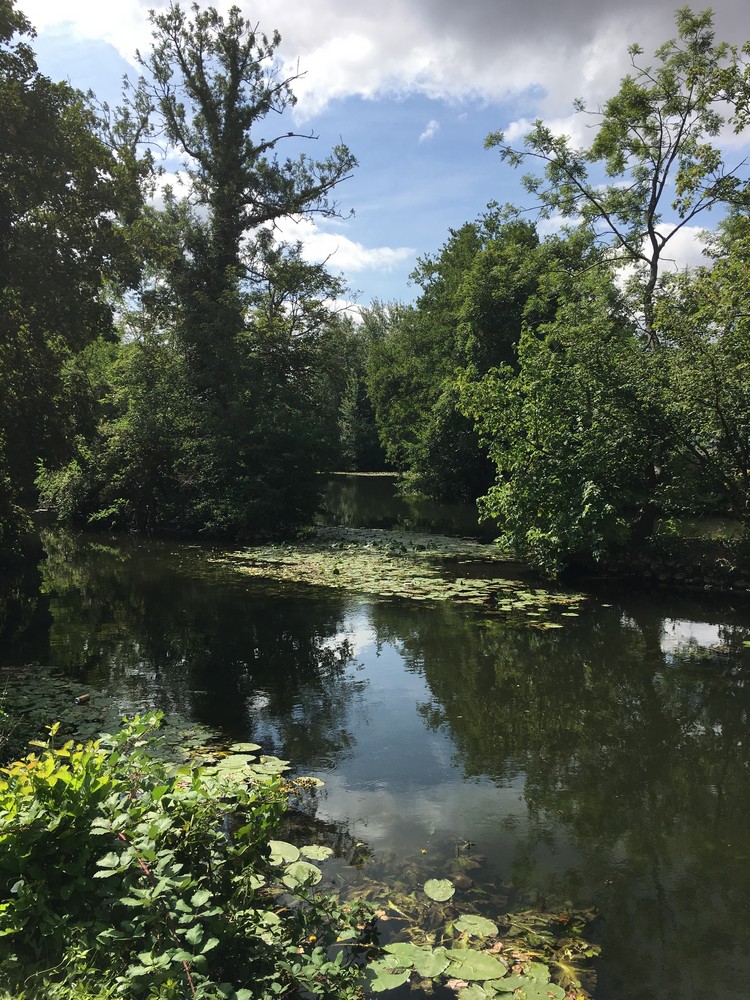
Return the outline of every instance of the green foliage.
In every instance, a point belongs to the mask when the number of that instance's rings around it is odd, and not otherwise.
[[[316,996],[336,998],[356,995],[358,929],[369,922],[369,913],[361,906],[342,906],[315,888],[322,875],[310,859],[321,860],[328,852],[314,846],[300,849],[271,839],[295,785],[283,779],[284,761],[252,755],[244,745],[212,767],[171,766],[153,757],[153,731],[159,719],[131,722],[117,736],[92,743],[54,746],[55,726],[36,752],[0,771],[0,934],[5,940],[0,980],[7,988],[66,995],[73,983],[83,995],[231,998],[280,997],[302,990]]]
[[[750,259],[750,221],[746,215],[735,214],[725,225],[724,230],[713,243],[714,264],[674,278],[657,304],[656,321],[664,347],[660,356],[663,409],[672,431],[679,466],[660,488],[663,502],[674,509],[701,512],[699,504],[719,501],[745,525],[750,515],[750,339],[747,270]]]
[[[166,189],[163,210],[140,211],[131,231],[145,259],[140,288],[122,304],[122,344],[102,387],[96,425],[84,429],[68,466],[46,465],[39,482],[46,501],[63,515],[145,531],[253,537],[283,533],[309,521],[318,501],[318,472],[331,466],[338,456],[338,420],[346,360],[338,355],[338,320],[325,303],[342,297],[342,285],[321,265],[304,262],[300,245],[278,243],[270,223],[289,216],[337,213],[331,193],[356,163],[345,146],[337,146],[326,159],[315,161],[304,155],[280,158],[279,147],[305,138],[285,133],[270,141],[257,135],[267,117],[293,106],[292,78],[279,79],[275,55],[280,38],[263,36],[233,7],[225,19],[213,7],[186,13],[174,3],[165,12],[152,14],[153,48],[142,60],[145,76],[109,127],[128,170],[144,182],[144,165],[133,158],[137,138],[165,137],[171,150],[181,155],[193,188],[188,198]]]
[[[5,137],[0,154],[0,362],[0,551],[9,551],[18,532],[18,504],[31,502],[37,458],[60,461],[69,457],[69,441],[78,420],[84,420],[90,401],[89,387],[79,364],[81,351],[96,339],[112,335],[112,308],[106,291],[111,284],[131,283],[137,270],[117,210],[128,184],[118,172],[115,157],[103,140],[91,100],[64,83],[54,83],[39,71],[32,48],[33,29],[10,0],[1,0],[0,5],[0,132]]]
[[[601,556],[611,544],[626,540],[630,522],[649,498],[649,457],[661,430],[658,414],[644,404],[642,351],[627,322],[609,270],[592,267],[573,284],[563,272],[546,277],[546,293],[555,306],[555,320],[526,328],[519,344],[517,371],[507,365],[491,370],[483,377],[462,379],[463,404],[473,417],[497,468],[497,482],[480,502],[482,511],[499,522],[502,543],[549,575],[556,575],[574,554]],[[572,235],[573,245],[579,245],[579,234]]]
[[[528,162],[544,166],[543,174],[524,177],[525,186],[541,204],[543,216],[558,215],[588,225],[610,260],[636,267],[636,306],[642,318],[644,336],[651,346],[657,345],[653,308],[661,264],[674,237],[706,210],[741,199],[747,182],[738,168],[728,168],[715,141],[742,99],[740,57],[736,49],[715,41],[711,9],[695,14],[686,6],[676,10],[677,37],[656,49],[654,65],[641,65],[642,48],[636,44],[629,48],[633,69],[600,112],[592,113],[599,127],[589,148],[575,149],[567,137],[554,134],[542,121],[537,121],[519,150],[507,143],[502,131],[488,136],[486,146],[499,149],[502,158],[517,166]],[[603,169],[610,182],[602,185],[596,167]],[[575,105],[579,114],[588,113],[580,100]],[[721,98],[729,99],[722,109]]]

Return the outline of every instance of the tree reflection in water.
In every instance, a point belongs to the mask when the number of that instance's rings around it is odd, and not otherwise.
[[[203,548],[75,536],[54,531],[46,536],[48,558],[41,564],[42,594],[13,596],[15,638],[5,647],[4,662],[37,659],[115,692],[125,710],[154,705],[221,729],[235,739],[250,739],[326,780],[320,811],[349,847],[365,839],[378,849],[380,870],[426,872],[449,858],[456,838],[472,839],[488,858],[483,870],[471,872],[475,893],[506,881],[510,897],[598,905],[603,952],[597,996],[606,1000],[696,1000],[707,995],[744,998],[750,967],[746,946],[750,931],[750,755],[748,739],[750,617],[744,608],[689,598],[621,597],[613,608],[597,603],[554,633],[509,626],[453,605],[431,607],[398,601],[368,604],[336,594],[275,591],[214,573]]]

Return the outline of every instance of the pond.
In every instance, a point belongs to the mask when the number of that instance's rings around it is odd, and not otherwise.
[[[207,569],[206,548],[46,530],[43,534],[47,557],[25,587],[18,582],[2,606],[9,638],[0,652],[0,665],[41,677],[46,664],[63,669],[82,690],[104,688],[121,712],[155,706],[188,717],[292,761],[296,771],[324,779],[316,814],[338,840],[345,858],[335,876],[346,887],[385,877],[395,886],[464,871],[461,893],[479,912],[534,906],[597,907],[589,937],[601,945],[594,996],[599,1000],[685,1000],[747,998],[750,975],[750,754],[747,711],[750,707],[750,613],[746,600],[609,588],[594,594],[563,627],[549,632],[451,602],[422,603],[275,584]],[[348,483],[352,511],[359,485]]]

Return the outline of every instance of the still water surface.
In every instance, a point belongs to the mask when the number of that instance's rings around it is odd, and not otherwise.
[[[599,914],[590,935],[602,945],[595,996],[600,1000],[738,1000],[750,996],[750,686],[750,613],[745,600],[611,590],[594,594],[586,610],[558,632],[512,628],[452,604],[430,606],[279,588],[272,594],[256,583],[203,574],[201,550],[193,546],[47,533],[48,558],[40,565],[41,590],[18,600],[24,620],[0,654],[2,663],[49,663],[114,693],[124,711],[154,706],[186,715],[293,761],[296,770],[325,780],[317,815],[337,828],[349,844],[364,843],[373,871],[447,873],[460,841],[471,840],[487,861],[473,874],[478,901],[483,891],[512,905],[596,905]],[[348,506],[355,505],[357,486],[347,481]]]

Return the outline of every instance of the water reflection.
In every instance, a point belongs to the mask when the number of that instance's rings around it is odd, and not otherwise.
[[[328,478],[324,491],[320,519],[322,523],[352,527],[388,528],[418,532],[429,532],[481,538],[490,541],[498,534],[496,528],[490,524],[478,525],[476,505],[466,503],[438,503],[425,498],[402,496],[396,490],[398,479],[397,475],[383,474],[367,475],[342,473]]]
[[[602,1000],[689,1000],[707,995],[744,998],[750,966],[745,947],[750,927],[750,741],[748,737],[750,615],[725,602],[626,594],[592,601],[589,609],[555,633],[510,627],[453,605],[430,607],[395,601],[373,604],[330,594],[302,595],[219,578],[208,572],[200,549],[49,534],[39,596],[13,599],[23,612],[2,655],[6,663],[37,658],[112,690],[125,708],[154,704],[226,730],[233,738],[252,739],[326,781],[318,812],[349,844],[365,840],[389,871],[449,869],[459,840],[472,840],[487,860],[466,892],[502,891],[508,900],[533,899],[599,906],[597,930],[604,948],[597,995]]]

